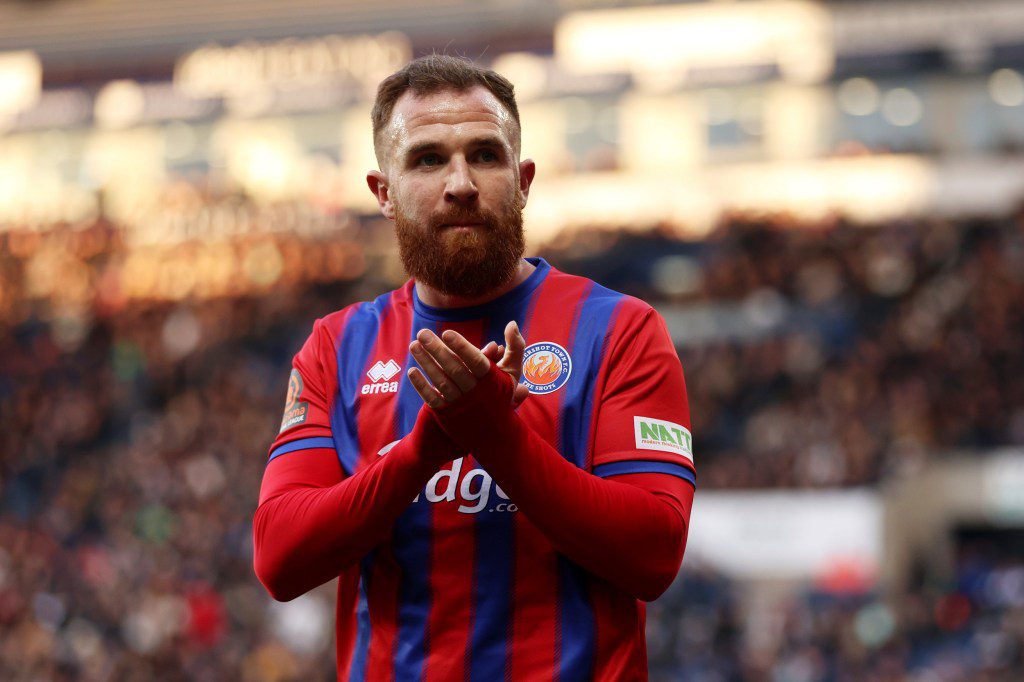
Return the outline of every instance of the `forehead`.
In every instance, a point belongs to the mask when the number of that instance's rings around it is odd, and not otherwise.
[[[389,128],[392,140],[399,148],[435,136],[490,132],[503,136],[511,145],[513,138],[514,120],[493,93],[480,85],[462,92],[446,90],[419,96],[407,90],[395,103]]]

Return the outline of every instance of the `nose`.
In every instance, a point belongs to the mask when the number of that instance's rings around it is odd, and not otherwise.
[[[465,158],[460,155],[452,158],[449,164],[449,172],[445,189],[445,202],[463,204],[471,203],[475,201],[479,193],[474,181],[470,168]]]

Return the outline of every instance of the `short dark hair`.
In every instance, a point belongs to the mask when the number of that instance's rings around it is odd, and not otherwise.
[[[414,95],[421,96],[449,89],[462,93],[477,85],[488,89],[508,111],[515,122],[517,135],[520,129],[519,110],[515,99],[513,83],[495,71],[478,66],[467,58],[441,54],[431,54],[413,60],[402,69],[383,80],[378,87],[371,115],[375,151],[380,161],[378,145],[381,133],[388,126],[396,101],[407,91],[412,91]]]

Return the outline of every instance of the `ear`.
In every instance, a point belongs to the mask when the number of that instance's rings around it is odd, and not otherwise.
[[[378,202],[379,207],[384,217],[390,220],[394,220],[394,210],[393,203],[391,199],[386,175],[382,172],[378,170],[372,170],[367,173],[366,180],[370,190],[374,195]]]
[[[536,163],[531,159],[525,159],[519,162],[519,191],[522,207],[526,206],[529,193],[536,171]]]

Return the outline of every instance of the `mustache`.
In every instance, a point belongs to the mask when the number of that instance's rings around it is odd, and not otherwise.
[[[457,211],[452,211],[441,214],[432,216],[430,220],[430,227],[438,229],[445,225],[460,224],[482,224],[489,228],[495,224],[496,216],[486,211],[475,212]]]

